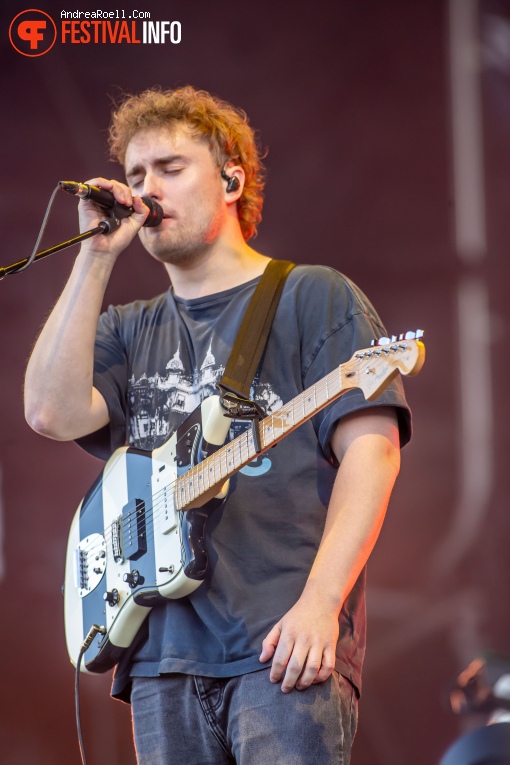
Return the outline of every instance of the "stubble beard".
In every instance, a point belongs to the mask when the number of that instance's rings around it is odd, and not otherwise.
[[[155,228],[152,233],[142,228],[141,232],[143,245],[154,258],[163,263],[179,266],[191,265],[202,258],[217,240],[222,229],[224,219],[219,205],[207,214],[194,218],[191,224],[182,224],[178,219],[174,222],[169,230],[158,232]]]
[[[177,240],[171,241],[163,237],[158,238],[148,246],[146,248],[152,257],[162,263],[179,266],[190,265],[199,260],[210,246],[209,242],[189,236],[181,238]]]

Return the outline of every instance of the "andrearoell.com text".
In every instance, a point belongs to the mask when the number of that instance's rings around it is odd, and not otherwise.
[[[151,19],[150,12],[146,11],[134,10],[127,12],[123,10],[117,10],[107,11],[98,9],[91,11],[83,11],[79,10],[67,11],[61,11],[60,16],[61,19]]]

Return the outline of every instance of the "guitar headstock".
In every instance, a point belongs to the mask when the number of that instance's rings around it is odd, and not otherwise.
[[[421,339],[424,333],[421,329],[413,332],[407,332],[398,336],[383,337],[373,342],[371,347],[356,352],[348,362],[342,365],[342,380],[347,387],[358,387],[362,389],[367,400],[373,400],[377,398],[399,372],[404,375],[411,376],[418,374],[425,362],[425,347]]]

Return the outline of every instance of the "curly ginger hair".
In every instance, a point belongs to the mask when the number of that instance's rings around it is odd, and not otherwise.
[[[172,90],[149,89],[137,95],[128,96],[113,113],[109,133],[109,144],[112,157],[123,165],[128,144],[136,133],[146,128],[165,127],[172,129],[180,124],[185,124],[194,138],[208,141],[213,158],[220,169],[231,158],[243,167],[245,174],[245,183],[242,194],[237,203],[238,216],[243,237],[247,240],[256,235],[263,203],[264,171],[254,132],[249,125],[245,112],[203,90],[197,90],[190,86]]]

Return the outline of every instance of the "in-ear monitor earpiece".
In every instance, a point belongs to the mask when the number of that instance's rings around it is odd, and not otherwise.
[[[227,181],[226,193],[229,193],[237,191],[239,189],[240,185],[239,179],[235,176],[229,176],[225,170],[225,166],[222,167],[221,173],[221,177]]]

